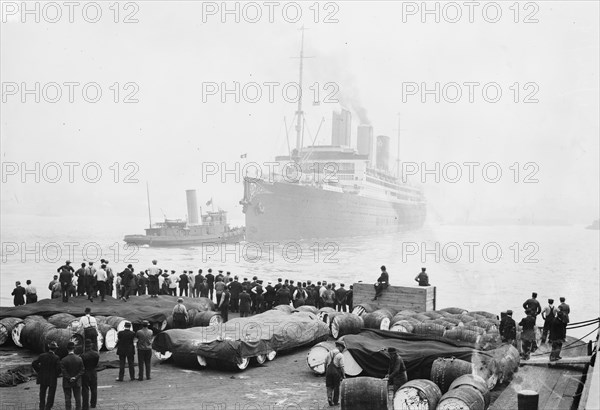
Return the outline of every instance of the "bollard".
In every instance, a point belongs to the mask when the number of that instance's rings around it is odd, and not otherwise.
[[[523,390],[518,393],[518,410],[538,410],[539,395],[538,392],[531,390]]]

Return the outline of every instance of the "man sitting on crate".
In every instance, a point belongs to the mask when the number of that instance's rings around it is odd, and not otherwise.
[[[381,266],[381,274],[374,286],[376,292],[375,297],[371,300],[375,301],[389,285],[389,275],[386,270],[386,266]]]

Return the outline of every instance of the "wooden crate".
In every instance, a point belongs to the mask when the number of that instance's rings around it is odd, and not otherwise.
[[[399,311],[404,310],[411,310],[418,312],[430,311],[436,309],[436,286],[430,286],[425,287],[419,286],[389,286],[376,301],[372,301],[375,294],[375,290],[373,284],[361,283],[353,283],[353,306],[363,303],[368,303],[376,305],[379,307],[388,307],[393,308]]]

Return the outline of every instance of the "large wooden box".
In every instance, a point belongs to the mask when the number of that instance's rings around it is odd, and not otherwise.
[[[399,311],[404,310],[411,310],[417,312],[431,311],[436,309],[436,286],[430,286],[425,287],[419,286],[389,286],[376,301],[372,301],[375,294],[375,290],[373,284],[363,283],[353,283],[353,305],[356,306],[362,303],[367,303],[375,305],[379,307],[388,307],[393,308]]]

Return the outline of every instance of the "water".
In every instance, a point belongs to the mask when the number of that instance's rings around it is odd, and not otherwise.
[[[427,267],[431,283],[437,287],[437,308],[456,306],[471,310],[484,310],[494,312],[512,309],[517,322],[522,316],[522,304],[534,290],[543,306],[548,298],[566,297],[572,311],[571,322],[598,317],[600,310],[599,288],[599,234],[582,226],[427,226],[420,230],[402,234],[334,240],[305,241],[281,244],[270,249],[268,245],[245,244],[218,250],[211,247],[177,248],[149,248],[129,249],[120,241],[125,234],[141,232],[146,220],[85,219],[49,217],[11,216],[2,218],[2,238],[3,246],[0,300],[1,306],[12,306],[11,292],[16,280],[31,279],[37,286],[40,297],[48,297],[47,284],[66,258],[71,258],[76,269],[83,260],[83,245],[88,244],[88,259],[98,260],[102,257],[109,259],[114,271],[120,271],[130,262],[137,271],[148,268],[152,259],[158,259],[160,267],[178,271],[208,269],[230,271],[241,278],[255,276],[274,283],[279,277],[297,280],[324,280],[348,284],[360,281],[371,283],[377,279],[380,265],[387,265],[392,285],[414,285],[414,278],[422,266]],[[580,337],[593,329],[583,328],[568,333]],[[62,254],[58,255],[51,243],[59,243]],[[23,243],[34,253],[22,255]],[[17,254],[11,255],[11,243],[17,243]],[[297,249],[301,249],[302,256],[297,260]],[[39,244],[39,251],[35,252],[35,244]],[[498,249],[503,255],[496,257]],[[487,254],[482,253],[486,244]],[[103,253],[96,255],[96,248]],[[69,254],[69,245],[74,252]]]

